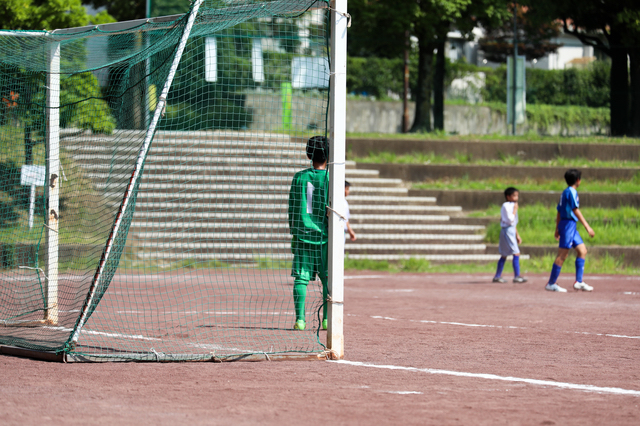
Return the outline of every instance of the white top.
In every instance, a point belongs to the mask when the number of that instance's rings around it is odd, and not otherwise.
[[[501,227],[505,227],[516,226],[518,222],[518,213],[514,214],[515,202],[506,202],[502,204],[501,215]]]
[[[349,222],[350,216],[349,202],[345,199],[345,216],[346,220],[344,223],[344,231],[346,232],[348,231],[347,224]]]

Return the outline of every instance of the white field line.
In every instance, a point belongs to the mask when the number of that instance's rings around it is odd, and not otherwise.
[[[94,335],[117,338],[148,341],[162,341],[165,339],[148,337],[141,335],[130,335],[126,334],[102,332],[90,330],[83,328],[80,333],[80,335]],[[243,353],[253,353],[252,350],[239,348],[230,348],[217,345],[207,344],[189,343],[184,345],[198,348],[212,350],[226,350],[239,351]],[[43,328],[68,332],[72,332],[72,329],[64,327],[55,327],[47,326]],[[155,352],[152,347],[150,351]],[[161,354],[163,352],[157,352]]]
[[[473,324],[454,322],[446,322],[426,320],[406,320],[389,317],[377,316],[371,316],[371,318],[393,321],[404,321],[421,323],[449,325],[470,327],[489,328],[519,329],[531,329],[527,327],[509,326],[490,325],[482,324]],[[575,332],[567,331],[567,333],[598,336],[622,338],[633,339],[640,339],[640,336],[630,336],[613,334],[585,332],[573,331]]]
[[[247,316],[252,315],[256,316],[265,315],[292,315],[295,313],[286,311],[282,312],[254,311],[243,312],[235,311],[175,311],[159,312],[156,310],[148,309],[150,310],[120,310],[115,312],[119,314],[146,314],[150,313],[157,317],[159,314],[176,315],[196,315],[200,314],[215,315],[238,315]]]
[[[395,370],[442,375],[493,380],[522,383],[541,386],[590,392],[614,394],[619,395],[640,396],[640,391],[613,387],[602,387],[591,385],[568,383],[534,379],[522,378],[507,376],[500,376],[492,374],[473,373],[435,369],[410,367],[390,365],[381,365],[352,361],[338,360],[329,362],[338,364],[381,369]]]
[[[101,332],[92,330],[82,329],[80,335],[96,335],[108,337],[124,338],[128,339],[137,340],[157,341],[161,341],[164,339],[148,337],[140,335],[131,335],[116,333]],[[46,326],[42,328],[44,328],[59,331],[72,332],[74,329],[63,327],[58,327]]]
[[[344,276],[345,281],[346,280],[351,279],[380,279],[389,278],[389,276],[387,275],[359,275],[354,276]]]

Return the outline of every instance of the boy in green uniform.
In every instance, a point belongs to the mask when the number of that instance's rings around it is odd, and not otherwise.
[[[288,219],[292,241],[293,262],[291,274],[294,278],[293,298],[295,307],[296,319],[294,330],[304,330],[306,326],[305,317],[305,302],[308,282],[318,275],[322,283],[323,289],[323,315],[322,328],[327,329],[326,311],[327,285],[328,268],[327,264],[328,252],[328,222],[326,211],[329,190],[328,183],[327,160],[329,156],[329,146],[326,138],[322,136],[314,136],[308,140],[306,149],[307,157],[313,162],[313,167],[297,172],[293,178],[289,195]]]

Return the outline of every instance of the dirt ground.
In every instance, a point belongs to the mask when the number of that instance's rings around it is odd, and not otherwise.
[[[585,276],[595,289],[594,293],[573,292],[562,294],[543,291],[546,276],[535,276],[526,284],[492,284],[488,275],[423,274],[395,275],[362,272],[348,275],[345,286],[345,362],[311,361],[212,363],[85,363],[61,364],[0,355],[0,425],[78,424],[304,424],[496,424],[523,425],[605,424],[640,425],[640,277],[606,276]],[[566,273],[558,283],[569,288],[573,281]]]

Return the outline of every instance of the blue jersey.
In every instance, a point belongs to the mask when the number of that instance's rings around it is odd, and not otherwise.
[[[557,211],[559,212],[561,220],[572,220],[577,222],[578,220],[573,211],[574,209],[579,208],[579,197],[576,189],[572,187],[568,187],[563,191],[561,195],[560,200],[557,206]]]

